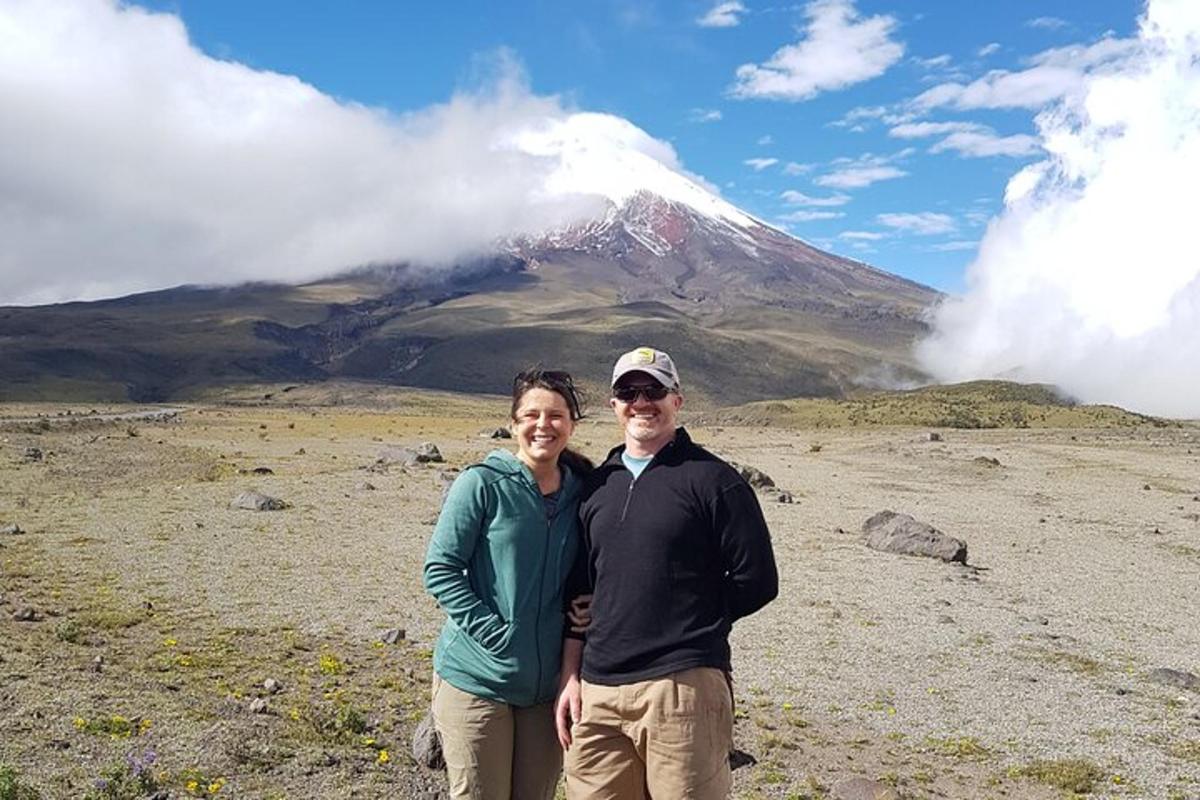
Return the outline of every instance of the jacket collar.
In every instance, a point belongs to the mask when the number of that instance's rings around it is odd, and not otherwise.
[[[692,441],[685,428],[681,426],[676,429],[674,438],[660,449],[653,457],[652,464],[677,458],[677,454],[681,453],[692,445]],[[611,467],[623,467],[621,456],[625,450],[625,443],[611,449],[602,466],[606,468]]]

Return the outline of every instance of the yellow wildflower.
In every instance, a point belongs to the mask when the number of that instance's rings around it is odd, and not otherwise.
[[[87,721],[83,718],[77,716],[73,720],[73,724],[76,729],[82,729],[86,727]]]
[[[377,763],[381,765],[388,763],[390,760],[389,752],[385,749],[379,751],[377,758]]]

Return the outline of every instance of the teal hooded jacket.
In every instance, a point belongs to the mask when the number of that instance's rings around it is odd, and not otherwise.
[[[471,694],[517,706],[528,706],[550,701],[556,693],[564,626],[564,585],[579,546],[577,513],[582,480],[566,467],[554,517],[548,519],[541,493],[530,470],[513,454],[498,449],[462,473],[451,486],[429,545],[424,567],[424,586],[448,615],[434,651],[434,669],[443,680]]]

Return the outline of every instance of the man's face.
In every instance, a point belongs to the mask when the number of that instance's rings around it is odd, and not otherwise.
[[[677,392],[668,391],[663,395],[664,387],[655,378],[644,372],[632,372],[623,376],[614,387],[613,396],[610,403],[627,439],[655,449],[668,441],[674,436],[677,413],[683,402],[683,397]],[[659,395],[659,399],[651,398]]]

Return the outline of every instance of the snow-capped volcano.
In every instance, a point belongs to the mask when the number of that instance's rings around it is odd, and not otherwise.
[[[762,224],[720,197],[717,190],[700,177],[684,170],[673,148],[668,144],[654,138],[625,119],[601,113],[578,113],[559,119],[547,120],[507,137],[499,146],[546,159],[551,167],[537,200],[551,200],[582,196],[595,196],[607,200],[613,207],[621,208],[638,195],[649,194],[687,207],[702,215],[749,229]]]

